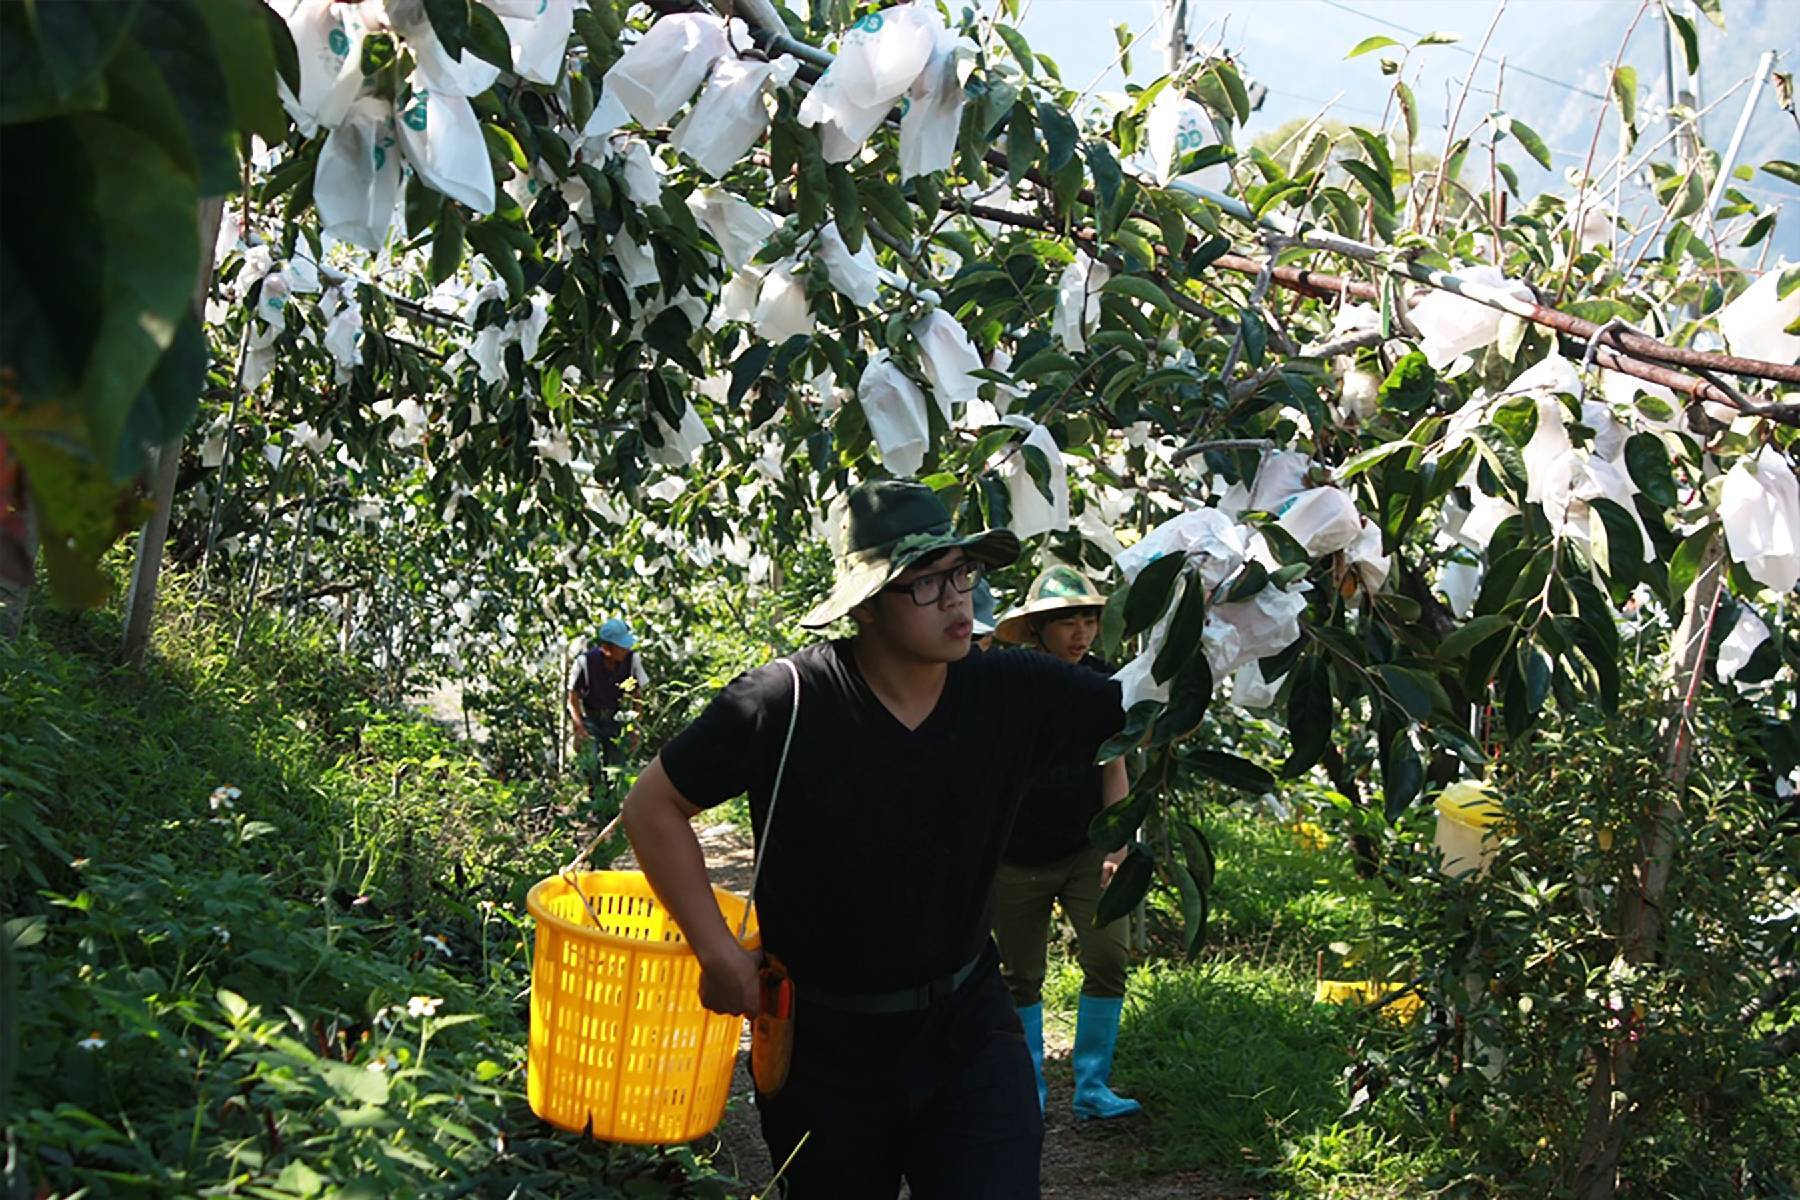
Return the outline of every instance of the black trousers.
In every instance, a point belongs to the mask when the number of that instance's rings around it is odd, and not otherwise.
[[[923,1013],[871,1018],[806,1007],[802,988],[796,1011],[794,1055],[788,1083],[775,1097],[757,1097],[762,1127],[775,1170],[794,1155],[783,1176],[784,1195],[793,1200],[894,1200],[903,1177],[917,1200],[1037,1200],[1043,1129],[1032,1068],[1019,1022],[991,948],[981,968],[953,996]]]

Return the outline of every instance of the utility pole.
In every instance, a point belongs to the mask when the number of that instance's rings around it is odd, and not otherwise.
[[[1187,0],[1170,0],[1170,22],[1168,44],[1167,73],[1173,75],[1185,61],[1189,47],[1187,43],[1188,11]]]
[[[1670,16],[1672,9],[1664,7],[1664,38],[1666,97],[1670,130],[1677,133],[1678,155],[1684,170],[1697,160],[1702,139],[1699,119],[1684,127],[1674,110],[1680,105],[1697,114],[1700,107],[1700,78],[1698,69],[1690,76],[1686,70],[1685,52],[1678,57],[1674,47],[1676,36]],[[1682,15],[1698,30],[1697,16],[1692,0],[1683,4]],[[1677,75],[1679,61],[1680,82]]]

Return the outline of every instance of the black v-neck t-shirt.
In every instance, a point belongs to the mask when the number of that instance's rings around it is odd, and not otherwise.
[[[1088,828],[1101,808],[1102,768],[1089,756],[1084,760],[1063,763],[1043,771],[1023,802],[1001,859],[1012,866],[1036,867],[1068,858],[1089,845]],[[1088,654],[1077,664],[1079,668],[1106,677],[1113,675],[1114,669],[1098,656]]]
[[[801,679],[800,710],[771,832],[767,824],[770,795],[792,709],[793,681],[786,668],[774,662],[739,676],[660,752],[664,770],[685,799],[704,809],[748,791],[760,851],[766,856],[757,899],[764,945],[783,960],[798,983],[840,992],[882,992],[920,985],[957,970],[979,953],[988,936],[988,904],[993,877],[1022,796],[1049,770],[1092,762],[1099,745],[1123,726],[1120,686],[1107,677],[1033,651],[972,652],[950,665],[938,704],[916,730],[907,730],[871,691],[845,640],[808,646],[791,656]]]

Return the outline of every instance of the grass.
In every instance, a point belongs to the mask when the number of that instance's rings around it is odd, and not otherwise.
[[[1338,960],[1330,945],[1356,944],[1365,934],[1370,916],[1365,895],[1338,847],[1311,848],[1274,820],[1239,810],[1207,823],[1218,861],[1210,944],[1194,964],[1159,957],[1133,970],[1113,1083],[1145,1105],[1144,1131],[1116,1141],[1115,1170],[1126,1176],[1200,1170],[1237,1178],[1273,1197],[1314,1200],[1383,1200],[1416,1195],[1444,1161],[1429,1131],[1411,1126],[1403,1114],[1377,1106],[1376,1115],[1347,1116],[1352,1094],[1346,1080],[1357,1040],[1377,1018],[1363,1011],[1313,1004],[1316,953]],[[1051,1022],[1072,1031],[1081,973],[1065,953],[1053,963],[1045,994]],[[1180,921],[1160,906],[1152,911],[1152,932],[1176,933]]]

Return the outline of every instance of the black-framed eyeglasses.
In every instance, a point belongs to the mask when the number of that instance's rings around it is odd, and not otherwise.
[[[946,586],[954,588],[957,593],[969,594],[985,574],[985,565],[973,560],[965,560],[947,569],[918,576],[909,582],[890,584],[883,591],[909,594],[916,606],[930,606],[941,602]]]

